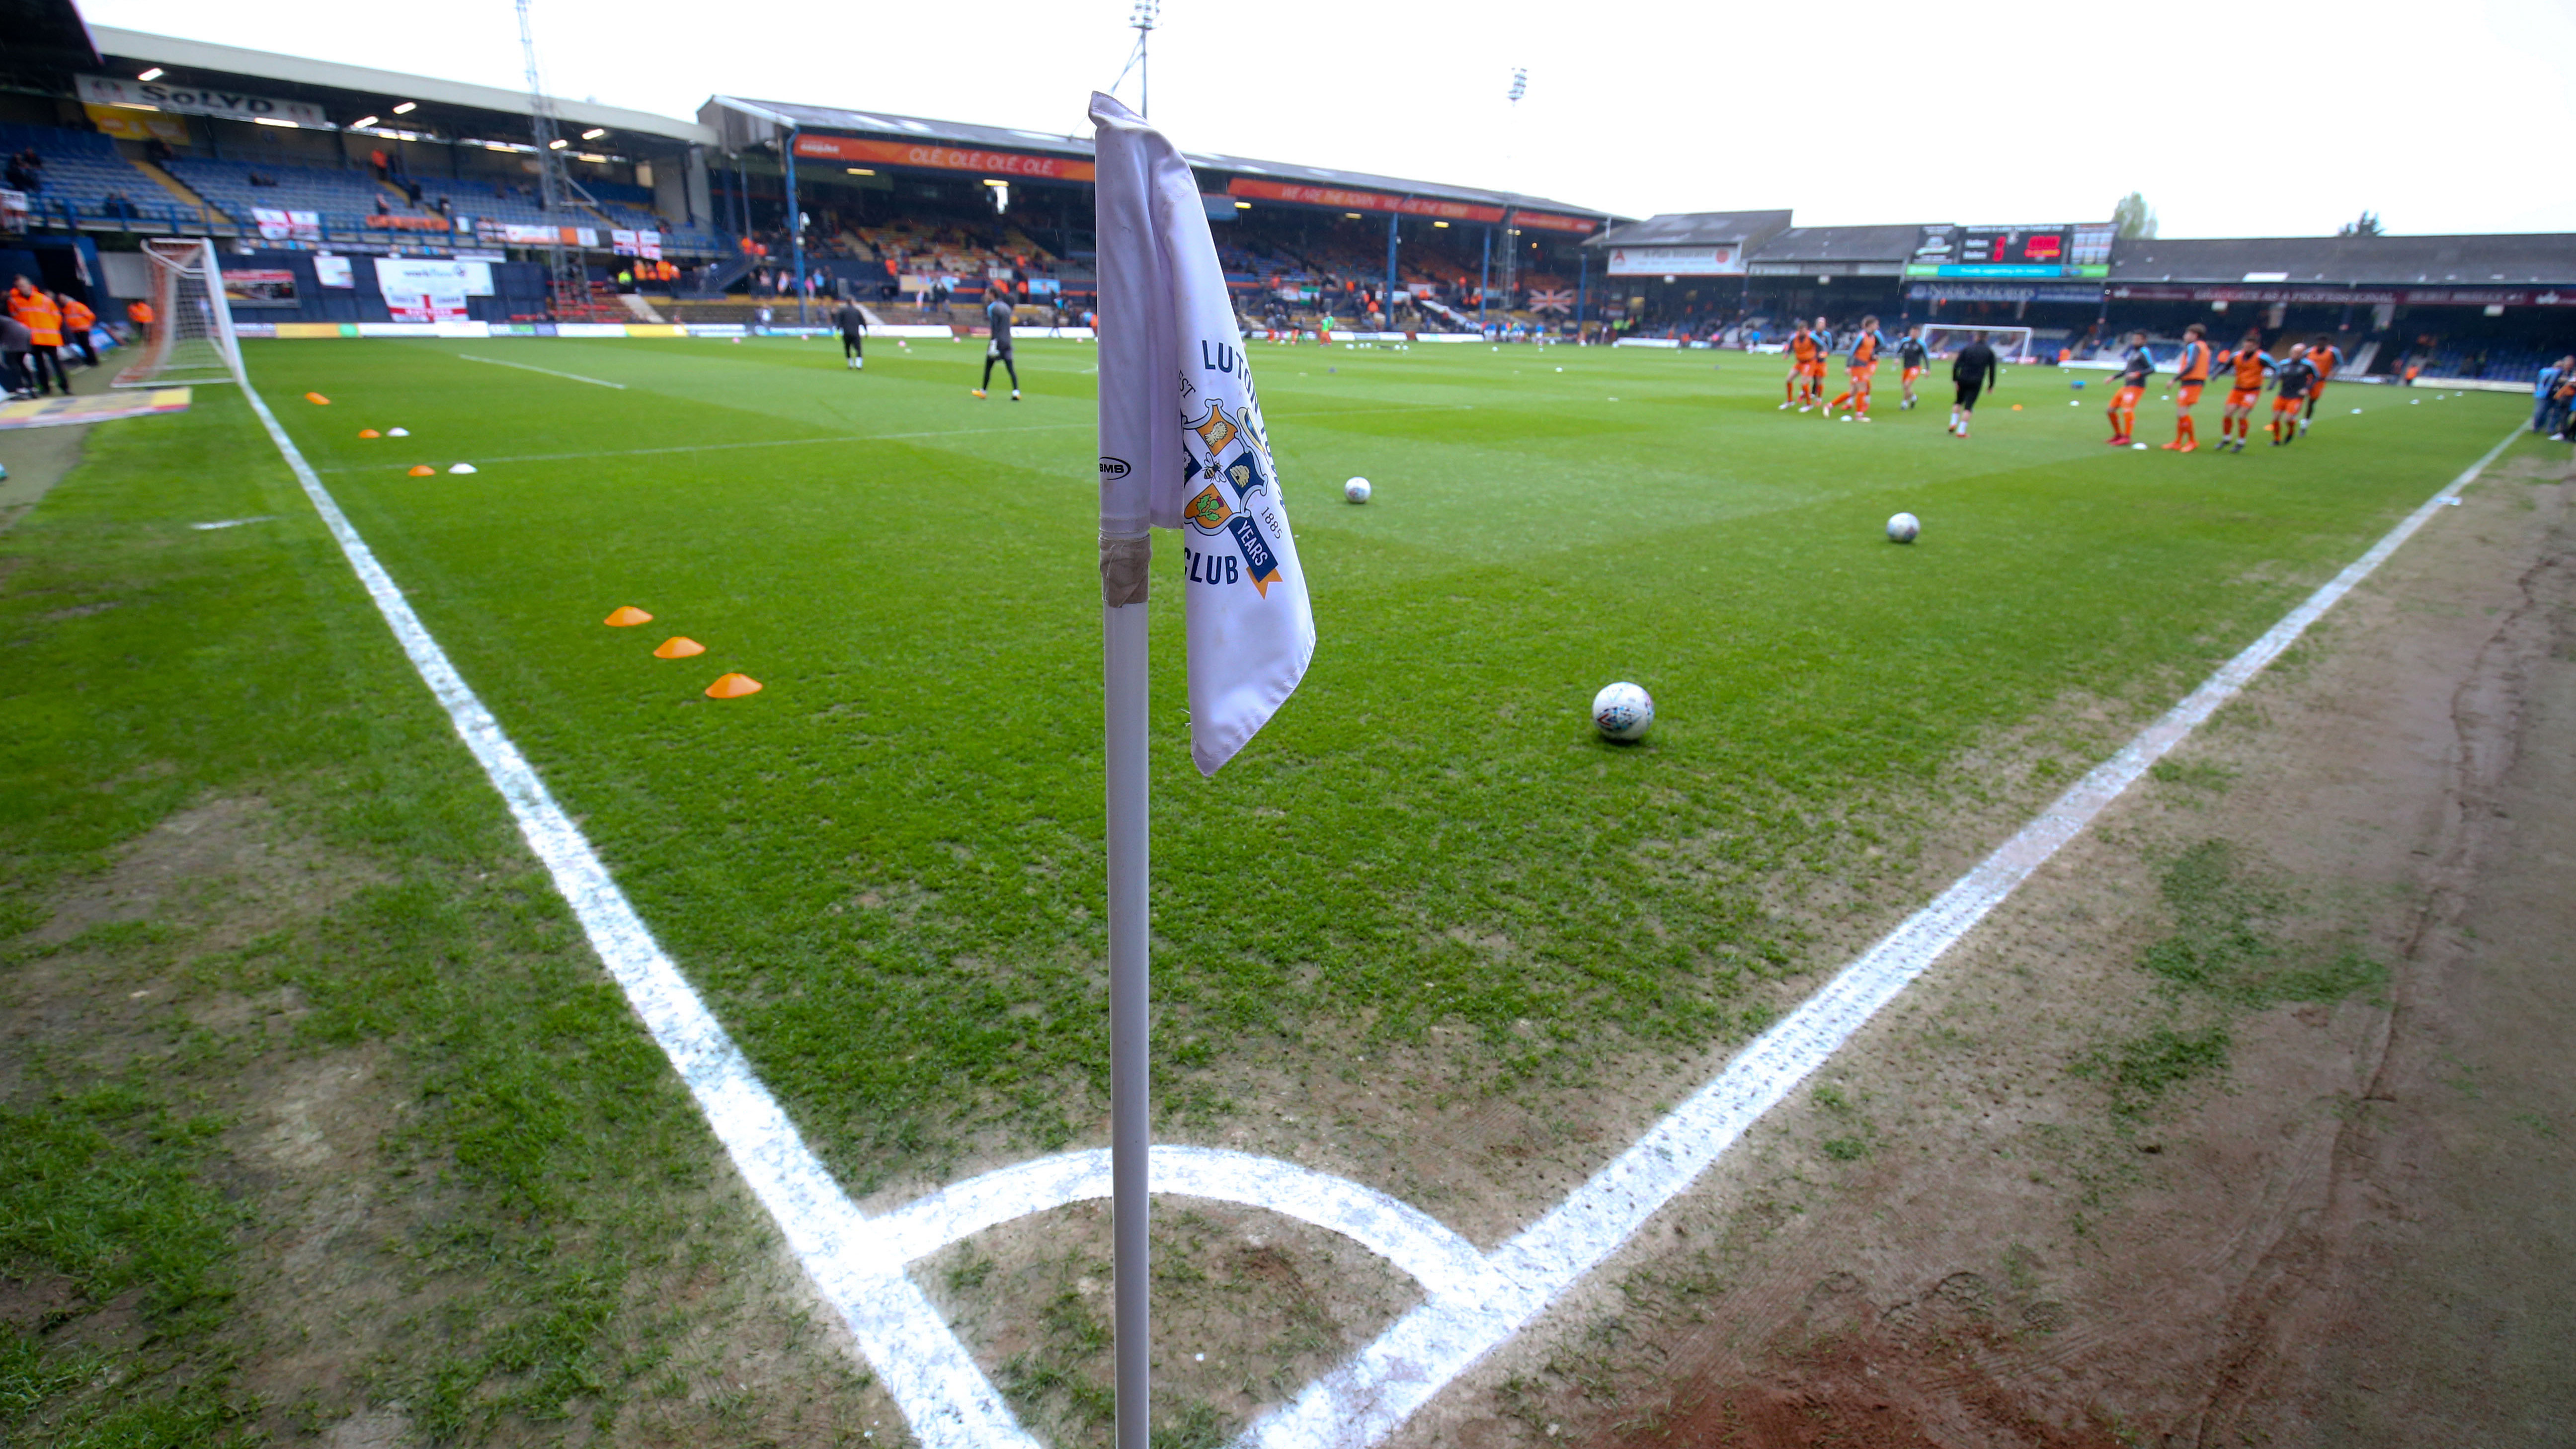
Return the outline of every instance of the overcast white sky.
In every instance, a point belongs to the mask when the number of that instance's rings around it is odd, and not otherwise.
[[[2568,139],[2576,134],[2576,5],[2564,0],[2063,5],[1803,0],[1782,3],[1438,4],[1419,0],[1169,1],[1154,39],[1152,115],[1184,148],[1527,191],[1626,214],[1793,206],[1800,224],[2102,220],[2127,190],[2143,190],[2170,236],[2322,234],[2370,207],[2396,232],[2576,230]],[[1132,45],[1127,0],[979,0],[974,6],[641,4],[582,7],[537,0],[538,38],[555,93],[686,117],[713,91],[1053,131],[1083,131],[1086,93],[1115,79]],[[422,7],[279,0],[250,11],[187,0],[83,0],[92,22],[514,88],[524,85],[513,8],[504,0]],[[1528,97],[1513,116],[1503,96],[1512,66],[1530,69]]]

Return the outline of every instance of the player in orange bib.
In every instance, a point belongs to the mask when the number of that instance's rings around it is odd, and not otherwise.
[[[2260,332],[2249,332],[2237,348],[2217,359],[2219,365],[2232,369],[2231,389],[2223,411],[2221,450],[2232,449],[2241,454],[2250,431],[2250,414],[2261,398],[2267,376],[2277,369],[2276,361],[2262,348]]]
[[[1886,346],[1886,340],[1879,329],[1877,316],[1863,317],[1858,333],[1851,340],[1847,366],[1848,388],[1825,406],[1824,415],[1830,417],[1835,408],[1850,404],[1852,415],[1865,422],[1869,420],[1868,407],[1879,356]]]
[[[1783,410],[1795,405],[1801,413],[1813,405],[1815,395],[1812,378],[1820,374],[1823,343],[1810,332],[1802,319],[1797,322],[1785,349],[1791,358],[1790,370],[1785,381]]]
[[[2183,349],[2176,361],[2176,435],[2174,440],[2162,446],[2168,450],[2187,452],[2196,450],[2196,430],[2192,414],[2215,363],[2214,351],[2205,339],[2206,329],[2201,323],[2194,323],[2185,328]]]
[[[2308,388],[2306,407],[2299,424],[2300,431],[2304,433],[2316,414],[2317,406],[2327,383],[2345,361],[2342,351],[2328,338],[2320,336],[2309,346],[2307,358],[2317,375]]]

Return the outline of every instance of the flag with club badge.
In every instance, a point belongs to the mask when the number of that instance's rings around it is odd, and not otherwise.
[[[1098,260],[1100,471],[1105,569],[1111,540],[1141,541],[1152,526],[1180,533],[1193,761],[1211,776],[1256,734],[1297,687],[1311,659],[1316,637],[1307,591],[1239,326],[1191,167],[1169,140],[1113,98],[1095,93]]]

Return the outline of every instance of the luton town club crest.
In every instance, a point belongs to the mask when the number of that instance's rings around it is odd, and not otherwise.
[[[1184,545],[1190,583],[1225,586],[1249,581],[1265,599],[1269,585],[1283,578],[1279,558],[1270,541],[1287,531],[1277,512],[1266,442],[1252,418],[1249,404],[1231,417],[1221,403],[1210,401],[1205,417],[1185,423],[1185,440],[1194,474],[1212,480],[1184,505],[1184,518],[1193,536],[1231,541],[1232,551],[1203,551]],[[1241,449],[1227,459],[1229,447]]]

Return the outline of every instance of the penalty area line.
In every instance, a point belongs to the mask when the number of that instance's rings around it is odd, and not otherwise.
[[[2475,479],[2521,435],[2518,427],[2477,461],[1974,867],[1730,1061],[1718,1075],[1551,1211],[1486,1257],[1497,1289],[1472,1301],[1428,1300],[1401,1317],[1357,1355],[1260,1420],[1237,1443],[1247,1449],[1353,1449],[1382,1442],[1461,1374],[1532,1323],[1567,1291],[1620,1250],[1666,1205],[1687,1189],[1757,1121],[1808,1077],[2152,767],[2245,686]]]
[[[470,354],[457,353],[452,355],[461,359],[493,365],[498,365],[617,390],[627,390],[627,385],[518,362],[496,359]]]
[[[735,1168],[775,1221],[821,1296],[845,1320],[860,1350],[905,1412],[915,1437],[930,1449],[1039,1449],[887,1244],[882,1229],[862,1214],[818,1159],[734,1042],[653,936],[587,840],[452,663],[244,374],[242,391],[401,647],[504,802],[523,837],[578,920],[591,946],[691,1095]]]

